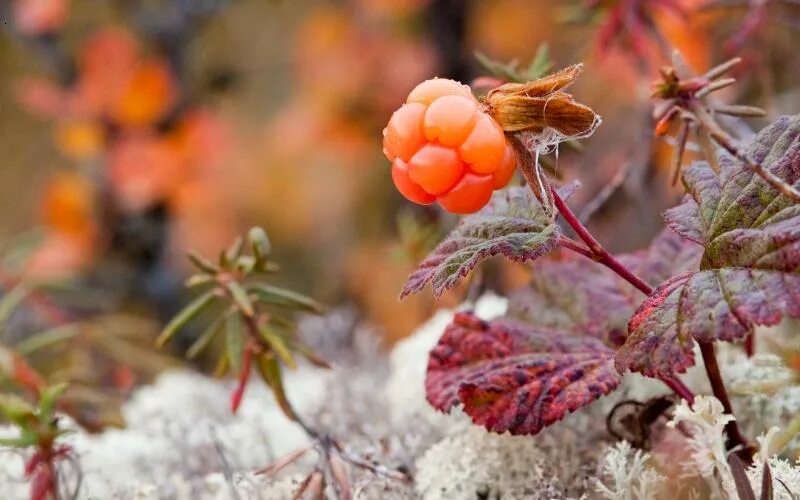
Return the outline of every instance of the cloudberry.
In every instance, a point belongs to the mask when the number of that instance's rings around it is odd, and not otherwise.
[[[421,83],[411,91],[405,103],[392,116],[383,132],[384,155],[392,162],[392,179],[399,192],[411,201],[420,204],[429,204],[437,201],[447,211],[459,214],[473,213],[488,203],[493,190],[503,188],[512,177],[516,164],[516,156],[498,123],[489,115],[481,110],[469,87],[453,80],[435,78]]]

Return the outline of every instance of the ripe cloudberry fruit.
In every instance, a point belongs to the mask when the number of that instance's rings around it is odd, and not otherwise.
[[[469,87],[453,80],[434,78],[421,83],[411,91],[405,103],[392,116],[383,132],[384,155],[392,162],[392,179],[399,192],[411,201],[420,204],[429,204],[437,201],[447,211],[459,214],[473,213],[488,203],[493,190],[503,188],[512,177],[516,164],[515,152],[508,142],[500,125],[489,115],[481,110]]]

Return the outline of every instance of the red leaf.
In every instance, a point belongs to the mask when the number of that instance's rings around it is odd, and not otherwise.
[[[628,325],[629,336],[617,355],[617,369],[637,371],[649,376],[671,377],[693,364],[692,349],[695,341],[741,341],[752,333],[755,325],[775,325],[785,316],[800,317],[800,205],[777,191],[739,161],[727,155],[719,157],[720,172],[718,176],[706,163],[697,163],[684,170],[683,179],[688,195],[683,204],[666,212],[668,224],[683,237],[700,243],[705,247],[699,271],[676,276],[661,284],[640,307]],[[747,149],[748,156],[785,181],[796,186],[800,183],[800,116],[781,118],[763,130]]]
[[[613,364],[613,351],[598,339],[566,335],[559,331],[502,320],[487,323],[468,313],[458,313],[430,355],[425,388],[429,402],[440,411],[447,411],[460,402],[474,422],[496,432],[508,431],[514,434],[536,434],[545,427],[563,418],[566,414],[584,406],[615,389],[621,380]]]

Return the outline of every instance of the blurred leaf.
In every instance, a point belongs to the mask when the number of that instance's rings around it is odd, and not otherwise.
[[[25,299],[30,293],[30,289],[21,283],[15,286],[1,297],[0,298],[0,330],[2,330],[8,320],[16,309]]]
[[[247,317],[252,317],[254,314],[254,310],[253,305],[245,289],[237,282],[232,281],[225,284],[231,295],[231,296],[236,304]]]
[[[295,413],[286,396],[282,380],[280,365],[277,358],[264,354],[260,354],[257,359],[257,363],[259,371],[263,379],[270,387],[280,407],[286,416],[291,420],[296,420]]]
[[[207,274],[196,274],[191,276],[185,280],[184,284],[187,288],[191,288],[211,284],[216,282],[215,277]]]
[[[19,426],[24,427],[29,419],[34,415],[35,408],[26,401],[15,394],[0,394],[0,411],[8,417],[13,422]]]
[[[254,257],[260,262],[264,260],[268,256],[271,251],[271,244],[267,234],[261,227],[252,227],[248,233],[248,239],[251,245]]]
[[[156,341],[156,345],[161,347],[168,341],[182,328],[190,322],[202,312],[204,308],[212,302],[215,297],[215,291],[212,290],[204,293],[195,299],[175,316],[166,326]]]
[[[319,303],[308,297],[290,290],[265,284],[255,284],[248,287],[249,291],[257,295],[261,301],[273,305],[311,312],[319,314],[323,312],[324,308]]]
[[[281,361],[288,367],[293,369],[297,367],[296,363],[289,348],[281,335],[277,332],[271,329],[269,325],[264,325],[259,328],[259,331],[262,337],[269,345]]]
[[[553,65],[550,59],[548,44],[543,43],[538,47],[535,55],[528,67],[523,70],[518,70],[518,62],[516,59],[506,63],[494,60],[482,53],[477,51],[474,54],[477,61],[484,69],[496,77],[511,83],[523,83],[541,78],[552,70]]]
[[[191,262],[198,268],[210,274],[216,274],[219,270],[219,268],[206,259],[200,255],[194,252],[189,251],[187,255]]]
[[[244,246],[244,241],[242,237],[238,236],[230,246],[225,251],[220,253],[219,263],[221,267],[226,268],[236,261],[241,254]]]
[[[52,419],[58,398],[66,391],[68,384],[62,383],[45,388],[42,392],[39,403],[39,417],[41,421],[48,422]]]
[[[31,335],[15,346],[16,351],[21,355],[28,355],[46,347],[74,338],[80,331],[79,326],[75,324],[68,324],[54,327]]]
[[[193,359],[206,348],[214,337],[220,330],[227,320],[227,315],[221,315],[208,325],[206,329],[199,335],[186,352],[187,359]]]
[[[226,321],[226,350],[230,366],[233,371],[238,374],[241,370],[241,365],[244,347],[245,336],[242,321],[241,315],[237,313],[229,315]]]

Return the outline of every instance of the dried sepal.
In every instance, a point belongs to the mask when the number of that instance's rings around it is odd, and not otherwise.
[[[508,83],[490,91],[486,97],[486,103],[489,113],[506,132],[517,132],[528,131],[539,134],[548,129],[552,129],[565,138],[578,138],[590,135],[600,122],[599,116],[587,106],[576,102],[572,96],[561,90],[573,83],[582,69],[582,64],[576,64],[548,76],[525,83]]]

